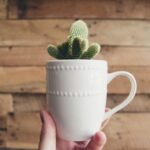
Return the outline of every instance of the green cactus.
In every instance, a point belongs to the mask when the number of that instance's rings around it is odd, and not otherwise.
[[[80,58],[80,57],[86,49],[87,48],[86,45],[87,44],[86,41],[81,39],[82,38],[77,37],[73,40],[72,47],[72,55],[74,59],[76,58]]]
[[[68,52],[69,48],[68,42],[66,42],[62,43],[62,44],[57,46],[59,52],[63,59],[67,59],[69,57],[68,53],[69,54]]]
[[[48,46],[48,53],[53,57],[57,59],[91,59],[97,55],[100,51],[100,46],[98,43],[94,43],[89,46],[88,41],[88,29],[86,23],[80,20],[75,22],[71,26],[68,38],[65,42],[57,46],[51,45]]]
[[[83,54],[81,57],[81,59],[90,59],[96,56],[100,51],[100,45],[96,43],[92,43],[94,44],[91,44],[91,46],[89,46],[88,50],[84,53]]]
[[[79,20],[79,21],[74,22],[71,27],[70,30],[69,37],[71,40],[72,42],[74,38],[79,37],[82,39],[87,39],[88,37],[88,27],[87,26],[83,21]]]
[[[53,57],[59,59],[61,59],[62,56],[60,54],[56,46],[52,45],[49,45],[47,49],[49,54]]]

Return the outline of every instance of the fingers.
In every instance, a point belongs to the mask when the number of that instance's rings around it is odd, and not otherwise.
[[[51,150],[56,150],[56,131],[54,122],[48,113],[49,112],[43,111],[41,113],[42,127],[40,141],[39,150],[48,150],[53,149]]]
[[[86,149],[87,150],[102,150],[106,142],[106,137],[104,133],[102,132],[98,132],[94,135],[96,136],[93,136],[91,140]]]

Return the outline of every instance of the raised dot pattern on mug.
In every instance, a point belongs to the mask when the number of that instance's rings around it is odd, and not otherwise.
[[[89,91],[75,92],[77,91],[73,92],[69,91],[70,92],[63,91],[65,92],[61,91],[49,91],[48,94],[56,96],[66,96],[73,97],[86,96],[95,96],[101,94],[99,91]]]
[[[58,65],[56,66],[47,66],[47,69],[50,70],[92,70],[99,69],[99,67],[95,66],[90,66],[84,65],[80,66],[76,65],[75,66],[71,65],[72,66],[65,65],[67,66],[61,65],[62,66]]]

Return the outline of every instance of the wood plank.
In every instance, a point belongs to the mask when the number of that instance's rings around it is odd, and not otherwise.
[[[7,148],[16,148],[21,149],[19,148],[26,149],[36,149],[38,145],[40,132],[41,124],[40,118],[38,113],[19,113],[17,114],[9,115],[7,119],[7,142],[6,144]]]
[[[0,0],[0,19],[6,19],[7,15],[7,0]]]
[[[14,112],[32,112],[39,111],[45,109],[46,109],[46,95],[44,94],[14,94],[13,96],[14,108]]]
[[[136,95],[133,101],[126,107],[119,112],[133,112],[131,113],[135,112],[137,113],[146,112],[150,112],[150,96],[147,94],[143,95]],[[107,103],[107,107],[112,108],[113,108],[123,101],[127,96],[126,94],[118,95],[120,94],[109,94],[108,97]]]
[[[0,92],[15,92],[34,93],[45,93],[45,86],[46,88],[45,81],[46,76],[45,71],[46,71],[45,68],[41,67],[0,67]],[[150,93],[150,82],[149,77],[150,71],[150,67],[123,67],[119,66],[121,67],[110,67],[109,71],[111,72],[114,71],[125,70],[131,72],[135,77],[137,81],[138,87],[137,93]],[[128,80],[127,79],[122,77],[119,77],[115,79],[108,85],[109,93],[128,93],[130,89],[130,85]]]
[[[137,82],[137,93],[148,93],[150,92],[148,88],[150,84],[148,80],[149,79],[150,67],[146,67],[142,70],[143,67],[110,67],[109,70],[110,74],[112,72],[125,70],[126,71],[127,71],[133,74],[134,75]],[[118,90],[118,93],[128,93],[130,90],[130,84],[128,79],[124,77],[118,77],[116,78],[109,83],[108,88],[108,92],[111,93],[117,93]]]
[[[1,131],[0,129],[0,149],[3,150],[5,147],[6,149],[6,131]]]
[[[108,138],[108,141],[106,145],[105,150],[110,150],[113,146],[113,149],[118,150],[122,150],[125,148],[129,150],[148,150],[150,146],[149,139],[150,141],[150,133],[149,129],[150,123],[150,114],[148,113],[120,113],[113,116],[109,124],[105,129],[106,134]],[[15,148],[22,149],[20,148],[29,149],[33,149],[38,147],[39,136],[41,127],[41,122],[40,122],[38,114],[34,113],[18,113],[20,114],[16,114],[13,116],[8,116],[7,121],[8,125],[7,140],[7,147],[10,148]],[[33,122],[32,123],[28,120],[33,120]]]
[[[0,94],[0,113],[1,117],[3,115],[5,115],[10,112],[13,112],[13,99],[11,95],[9,94]]]
[[[53,58],[48,55],[46,47],[42,46],[36,46],[34,47],[4,47],[0,48],[0,66],[44,66],[48,60],[52,60]]]
[[[0,119],[0,131],[6,131],[6,115],[4,116],[5,115],[2,116],[1,114]]]
[[[150,142],[149,144],[150,138],[150,133],[149,129],[150,123],[150,114],[148,113],[136,114],[132,113],[130,114],[118,114],[112,117],[112,119],[109,124],[106,128],[105,130],[106,134],[108,137],[108,141],[104,149],[105,150],[109,150],[113,148],[115,150],[126,150],[124,149],[131,150],[148,150],[150,147]]]
[[[44,94],[26,94],[20,93],[22,94],[13,94],[14,110],[14,112],[18,112],[16,113],[23,112],[37,112],[41,110],[46,109],[46,95]],[[122,110],[120,111],[123,112],[135,112],[139,113],[144,112],[150,112],[150,95],[146,94],[147,95],[136,95],[136,96],[132,102],[126,107]],[[119,104],[122,101],[127,97],[127,94],[109,94],[108,96],[107,107],[112,108]]]
[[[117,21],[119,20],[112,21],[108,20],[102,21],[98,20],[100,21],[94,21],[88,25],[91,25],[90,31],[91,41],[95,41],[99,42],[104,45],[117,45],[136,46],[134,45],[141,46],[149,46],[148,42],[149,43],[150,42],[149,35],[150,23],[146,22],[130,21],[124,20],[126,21]],[[95,25],[92,24],[94,23]],[[146,41],[143,41],[144,40]]]
[[[66,39],[69,26],[70,25],[72,21],[71,20],[67,21],[63,20],[35,20],[37,21],[31,20],[23,20],[19,21],[15,20],[11,21],[10,20],[6,21],[1,21],[0,24],[0,28],[4,30],[0,30],[0,45],[4,46],[10,46],[15,45],[19,46],[30,45],[47,45],[49,42],[54,43],[62,41],[65,39]],[[61,24],[61,28],[60,26]]]
[[[103,59],[108,61],[109,66],[123,66],[125,67],[134,66],[138,67],[143,66],[149,66],[150,61],[149,56],[150,56],[149,52],[150,48],[148,46],[147,48],[141,47],[119,47],[121,46],[115,47],[103,46],[102,49],[101,53],[95,58],[98,59]]]
[[[0,66],[41,66],[45,65],[48,60],[52,60],[53,58],[49,56],[49,55],[47,52],[46,47],[42,46],[37,46],[33,47],[4,47],[0,48]],[[108,61],[109,65],[114,66],[150,66],[150,58],[149,60],[150,52],[150,47],[130,47],[112,46],[102,46],[102,50],[101,53],[94,59],[103,59]]]
[[[0,28],[4,30],[0,30],[0,46],[25,46],[23,45],[30,46],[37,46],[42,45],[47,46],[48,43],[59,43],[65,40],[67,36],[70,24],[74,21],[73,20],[59,19],[53,19],[49,20],[25,20],[19,21],[15,20],[3,21],[0,22]],[[150,46],[150,25],[149,21],[145,21],[121,20],[85,20],[88,24],[90,31],[90,41],[93,42],[93,41],[101,43],[103,45],[108,45],[135,46]]]
[[[27,92],[32,93],[45,92],[45,68],[37,67],[12,67],[10,68],[0,68],[0,91],[3,92]]]
[[[74,1],[66,0],[50,0],[52,1],[47,0],[39,1],[41,0],[36,0],[36,2],[33,0],[27,0],[22,2],[15,0],[10,0],[9,3],[9,18],[37,18],[88,18],[97,18],[126,19],[149,19],[150,17],[150,11],[149,6],[150,8],[150,2],[147,0],[118,0],[106,0],[108,1],[102,0],[99,1],[95,0],[88,0],[84,1],[84,0],[80,1],[78,0]]]

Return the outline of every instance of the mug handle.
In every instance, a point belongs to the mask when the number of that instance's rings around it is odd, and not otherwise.
[[[104,120],[105,120],[107,119],[115,113],[122,109],[130,103],[133,99],[136,93],[137,86],[136,81],[134,77],[131,73],[124,71],[116,71],[118,72],[109,73],[108,76],[108,82],[107,80],[108,84],[116,77],[119,76],[123,76],[128,78],[130,82],[131,86],[131,89],[129,94],[127,98],[120,104],[115,107],[104,114]]]

